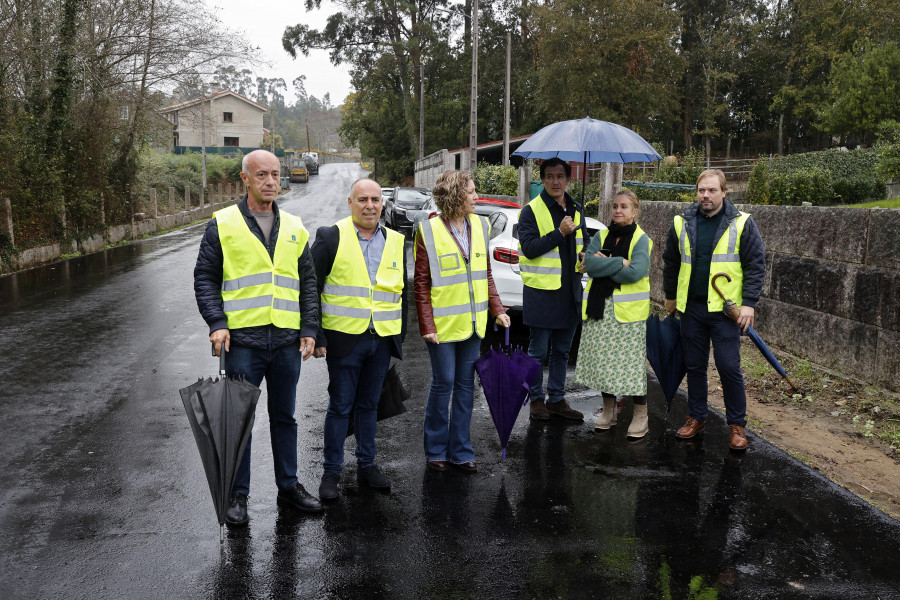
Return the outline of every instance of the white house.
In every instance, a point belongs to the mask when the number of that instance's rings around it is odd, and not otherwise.
[[[205,120],[206,147],[259,147],[263,140],[264,131],[263,120],[268,108],[230,90],[225,90],[208,95],[202,98],[196,98],[163,108],[158,111],[172,124],[173,138],[172,146],[188,146],[199,147],[203,145],[203,121]]]

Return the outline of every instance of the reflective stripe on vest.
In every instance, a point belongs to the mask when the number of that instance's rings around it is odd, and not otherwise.
[[[623,283],[613,292],[614,316],[619,323],[627,323],[644,321],[649,317],[650,309],[650,284],[649,271],[640,281],[633,283]],[[640,239],[647,235],[638,225],[633,234],[628,253],[628,260],[631,261],[634,249]],[[592,278],[587,285],[582,303],[582,319],[588,319],[586,311],[589,293],[593,280]],[[599,231],[601,246],[609,232],[606,228]],[[653,242],[648,236],[648,256],[652,251]]]
[[[336,223],[340,235],[338,247],[330,273],[326,276],[321,297],[322,317],[322,328],[353,334],[363,333],[372,321],[376,333],[381,336],[399,335],[402,328],[402,292],[404,284],[403,263],[404,239],[402,235],[390,229],[384,229],[386,236],[385,245],[376,275],[376,284],[372,285],[352,217],[347,217]]]
[[[298,261],[308,241],[308,233],[305,229],[300,218],[283,211],[279,211],[279,227],[273,260],[259,238],[251,231],[238,207],[235,205],[214,213],[223,253],[223,278],[221,291],[228,327],[232,329],[273,324],[278,327],[299,330],[301,326]]]
[[[751,215],[740,211],[738,216],[730,221],[724,234],[714,243],[707,294],[708,312],[720,312],[724,304],[722,299],[712,286],[712,277],[718,273],[727,273],[731,278],[731,283],[720,277],[716,283],[725,296],[740,306],[742,302],[743,274],[740,259],[740,240],[745,224]],[[692,266],[692,252],[685,222],[681,216],[676,216],[673,223],[678,240],[681,257],[681,264],[679,268],[676,302],[677,310],[684,312],[690,285]]]
[[[524,285],[537,289],[552,290],[559,289],[561,285],[562,265],[558,248],[532,259],[527,258],[522,251],[521,241],[518,245],[519,259],[519,270]],[[553,224],[552,217],[543,198],[539,195],[527,204],[532,210],[538,227],[540,236],[544,236],[556,229]],[[575,227],[575,257],[579,255],[584,246],[583,228],[581,226],[581,212],[576,209],[574,221]]]
[[[453,236],[441,217],[435,217],[423,223],[420,230],[429,261],[431,280],[430,296],[439,342],[453,342],[469,338],[473,331],[481,337],[485,336],[488,307],[488,285],[487,281],[489,226],[486,218],[469,214],[470,229],[470,260],[466,263]]]

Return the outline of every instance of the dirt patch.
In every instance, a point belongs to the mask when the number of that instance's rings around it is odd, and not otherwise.
[[[849,380],[804,361],[776,352],[799,391],[794,392],[785,381],[774,372],[752,343],[746,340],[742,348],[742,363],[747,389],[747,428],[896,519],[900,518],[900,398],[882,389]],[[724,404],[717,372],[711,360],[709,373],[710,387],[709,404],[724,413]]]

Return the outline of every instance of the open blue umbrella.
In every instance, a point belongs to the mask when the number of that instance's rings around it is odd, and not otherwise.
[[[500,439],[502,451],[502,461],[506,456],[506,450],[513,426],[522,407],[527,404],[530,384],[541,367],[539,362],[517,348],[513,349],[509,342],[509,328],[505,330],[505,341],[506,351],[502,348],[492,348],[476,360],[475,365],[492,417]]]
[[[584,164],[601,163],[616,163],[649,162],[663,159],[649,143],[634,131],[618,124],[589,118],[557,122],[540,129],[521,145],[513,154],[532,159],[547,159],[557,157],[563,160],[580,162]],[[584,203],[585,169],[582,173],[582,204]]]
[[[681,339],[681,321],[673,316],[669,316],[662,320],[651,314],[646,321],[647,358],[662,388],[666,401],[668,411],[681,383],[687,372],[683,357]]]
[[[546,159],[557,157],[563,160],[582,162],[586,164],[607,162],[612,163],[649,162],[663,159],[646,140],[630,129],[614,123],[588,118],[553,123],[541,129],[524,142],[513,154],[532,159]]]

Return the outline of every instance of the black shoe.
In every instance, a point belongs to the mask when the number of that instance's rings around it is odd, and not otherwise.
[[[225,521],[228,526],[247,526],[249,519],[247,509],[248,495],[241,493],[234,493],[231,496],[228,508],[226,512]]]
[[[372,465],[368,467],[357,467],[357,480],[360,485],[364,483],[374,488],[379,489],[390,489],[391,485],[390,480],[384,476],[376,465]]]
[[[319,488],[319,498],[323,501],[327,501],[336,500],[339,496],[339,489],[338,485],[340,480],[340,475],[333,473],[324,473]]]
[[[318,513],[324,511],[320,501],[307,492],[301,484],[297,483],[295,486],[286,490],[279,490],[277,498],[279,503],[284,503],[300,511],[310,513]]]

